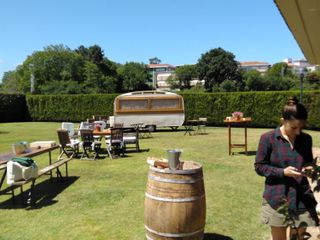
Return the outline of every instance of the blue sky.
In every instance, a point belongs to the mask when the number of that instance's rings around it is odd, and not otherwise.
[[[17,65],[22,63],[25,59],[35,51],[41,50],[48,45],[63,44],[73,49],[83,45],[87,47],[97,44],[103,48],[106,57],[115,62],[122,63],[129,61],[148,63],[149,58],[158,57],[162,62],[177,65],[196,63],[202,54],[213,48],[220,47],[235,54],[237,61],[266,61],[272,64],[289,57],[296,59],[305,58],[281,16],[273,0],[164,0],[160,1],[140,0],[40,0],[14,0],[6,1],[0,1],[0,78],[5,71],[14,70]]]

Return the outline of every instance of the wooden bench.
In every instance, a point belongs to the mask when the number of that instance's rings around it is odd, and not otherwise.
[[[64,179],[59,169],[59,167],[60,167],[65,164],[66,170],[66,180],[68,177],[68,162],[73,159],[71,155],[70,157],[65,159],[61,159],[39,170],[38,169],[38,174],[37,178],[33,178],[26,180],[21,181],[17,181],[15,182],[2,192],[10,191],[12,196],[12,200],[14,204],[15,202],[15,198],[14,191],[15,189],[20,187],[21,194],[22,192],[23,194],[23,190],[22,186],[27,183],[32,182],[31,185],[30,190],[28,195],[27,204],[33,204],[33,200],[34,190],[35,183],[38,178],[44,175],[50,175],[51,177],[51,182],[52,180],[52,171],[56,169],[57,171],[57,176],[60,180],[64,180]]]

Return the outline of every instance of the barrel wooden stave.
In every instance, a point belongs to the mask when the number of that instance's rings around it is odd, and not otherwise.
[[[177,174],[163,173],[155,171],[151,168],[148,175],[148,180],[145,201],[145,219],[146,237],[150,240],[168,240],[175,239],[198,240],[203,238],[203,232],[204,232],[206,208],[204,187],[203,180],[202,168],[195,172],[194,171],[189,175],[187,170],[185,174]]]

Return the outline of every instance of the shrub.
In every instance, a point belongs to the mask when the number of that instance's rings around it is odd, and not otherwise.
[[[252,117],[251,127],[274,127],[280,124],[281,111],[289,96],[299,96],[299,91],[269,91],[267,92],[237,92],[225,93],[221,92],[217,93],[195,93],[185,92],[180,94],[184,97],[186,119],[196,119],[200,117],[207,117],[209,126],[225,126],[223,120],[234,112],[239,111],[244,113],[244,117]],[[91,117],[93,115],[113,115],[113,103],[117,94],[97,94],[75,95],[27,95],[27,96],[16,94],[0,94],[1,105],[0,106],[0,122],[17,121],[26,121],[30,119],[28,113],[33,121],[66,121],[79,122]],[[305,91],[303,94],[303,103],[306,107],[309,113],[308,128],[313,129],[320,129],[320,117],[319,113],[320,105],[320,91]]]
[[[25,121],[29,119],[28,114],[25,98],[25,95],[19,94],[0,94],[0,122],[14,122]]]
[[[269,91],[267,92],[244,92],[222,93],[208,93],[196,94],[186,93],[180,94],[184,97],[186,113],[186,119],[196,119],[200,117],[208,117],[208,125],[219,126],[224,126],[223,120],[228,116],[231,116],[232,112],[236,111],[240,111],[244,113],[244,117],[251,117],[253,121],[250,124],[250,126],[259,127],[274,127],[279,125],[282,110],[289,96],[299,96],[299,91]],[[306,107],[309,113],[308,128],[313,129],[320,129],[320,118],[319,114],[320,106],[320,91],[305,91],[303,95],[303,103]]]
[[[117,94],[90,94],[86,95],[28,95],[26,100],[30,115],[33,121],[68,121],[79,122],[92,117],[92,115],[113,115],[113,102]]]

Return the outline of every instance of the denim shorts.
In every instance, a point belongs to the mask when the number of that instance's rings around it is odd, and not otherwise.
[[[262,204],[261,219],[261,223],[276,227],[287,227],[291,224],[290,223],[285,221],[285,215],[277,212],[276,210],[271,207],[265,199],[264,198]],[[298,210],[293,218],[296,227],[298,227],[317,226],[317,218],[316,213],[314,208],[314,213],[313,210],[311,215],[310,212],[306,210]],[[314,216],[316,217],[311,217]]]

